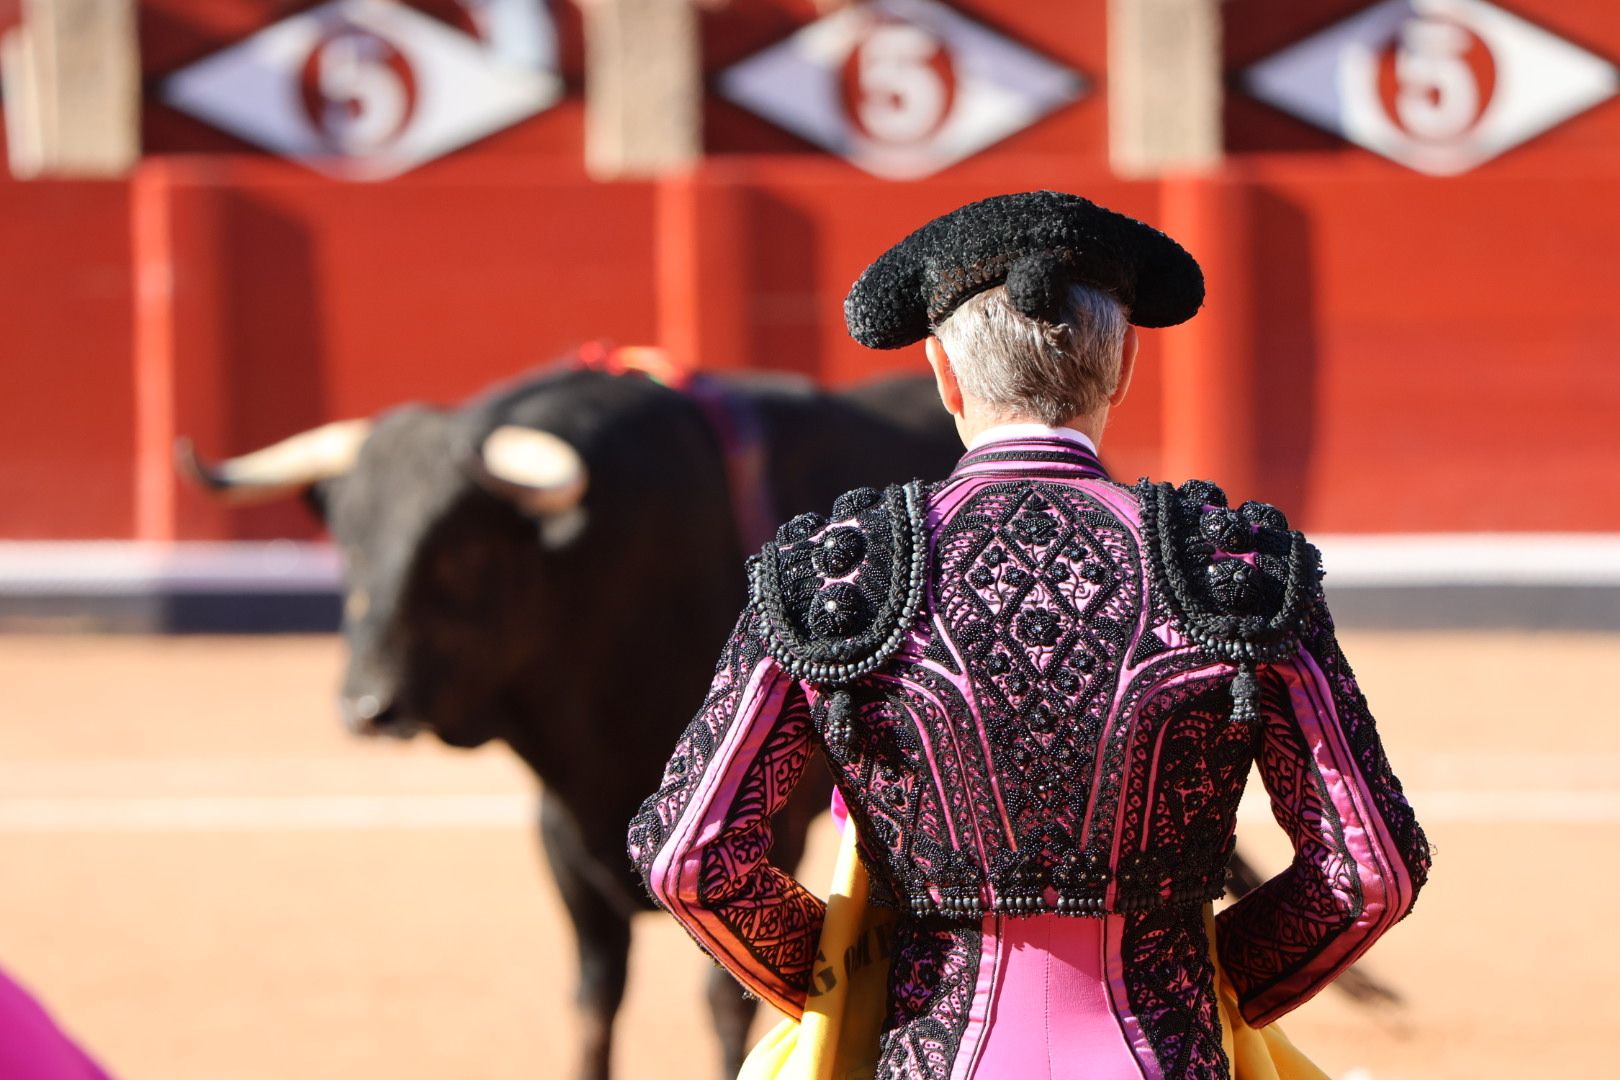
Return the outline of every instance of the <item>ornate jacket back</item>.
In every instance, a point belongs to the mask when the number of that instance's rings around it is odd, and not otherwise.
[[[846,494],[829,515],[795,518],[750,565],[755,594],[722,659],[711,694],[632,828],[631,850],[656,898],[749,987],[790,1012],[802,1006],[820,923],[820,901],[764,859],[772,814],[815,751],[823,754],[852,813],[877,900],[903,910],[884,1060],[901,1075],[946,1075],[973,988],[948,985],[953,955],[967,968],[988,917],[1063,916],[1118,919],[1122,995],[1141,1031],[1147,1075],[1225,1076],[1203,905],[1222,894],[1240,796],[1255,763],[1297,852],[1291,868],[1218,916],[1219,961],[1251,1024],[1267,1023],[1315,993],[1406,912],[1427,874],[1428,848],[1385,758],[1369,712],[1338,646],[1320,588],[1316,553],[1274,508],[1253,502],[1234,509],[1212,484],[1118,486],[1078,443],[1037,437],[972,451],[944,483]]]

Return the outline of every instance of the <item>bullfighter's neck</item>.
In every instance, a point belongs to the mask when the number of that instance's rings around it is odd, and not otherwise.
[[[1084,448],[1095,457],[1098,451],[1095,441],[1084,432],[1070,426],[1055,426],[1034,422],[1020,422],[999,424],[985,429],[977,434],[968,445],[968,451],[976,450],[995,442],[1034,439],[1062,439],[1076,443]]]

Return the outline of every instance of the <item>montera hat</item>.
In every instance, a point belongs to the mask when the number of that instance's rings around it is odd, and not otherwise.
[[[1072,194],[1040,191],[997,196],[969,204],[928,222],[885,252],[859,276],[843,305],[849,334],[870,348],[894,349],[921,341],[966,299],[1003,283],[1014,306],[1028,316],[1053,321],[1066,283],[1086,284],[1109,292],[1128,309],[1130,323],[1148,328],[1172,326],[1193,317],[1204,299],[1203,273],[1195,259],[1170,237],[1143,223]]]

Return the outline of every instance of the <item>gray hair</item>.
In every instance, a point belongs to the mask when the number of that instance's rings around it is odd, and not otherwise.
[[[1061,322],[1048,322],[1024,315],[1012,305],[1004,285],[973,295],[933,330],[944,346],[962,390],[990,407],[998,418],[1032,417],[1052,426],[1099,409],[1114,391],[1119,380],[1128,316],[1124,306],[1108,292],[1084,285],[1070,283],[1060,301]]]

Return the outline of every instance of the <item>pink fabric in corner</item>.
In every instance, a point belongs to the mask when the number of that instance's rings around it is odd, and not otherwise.
[[[831,797],[830,814],[840,836],[847,826],[849,814],[848,808],[841,791],[835,787]]]
[[[1143,1073],[1126,1042],[1109,1000],[1103,962],[1106,919],[1049,917],[986,919],[985,931],[996,938],[994,992],[989,1022],[971,1076],[988,1080],[1141,1080]]]
[[[108,1075],[59,1029],[41,1005],[4,973],[0,971],[0,1076],[8,1080],[109,1080]]]

